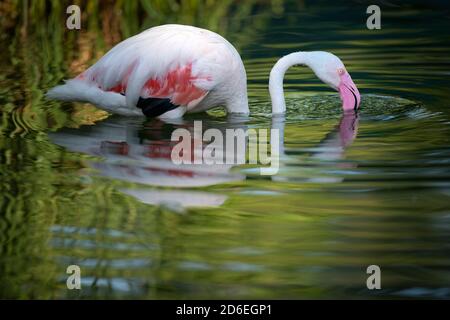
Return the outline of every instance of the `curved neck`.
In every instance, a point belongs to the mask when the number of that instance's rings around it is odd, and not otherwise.
[[[269,86],[269,90],[271,98],[272,104],[272,113],[277,114],[281,113],[285,113],[286,109],[283,87],[283,82],[284,76],[286,72],[291,66],[299,64],[308,65],[307,56],[307,52],[295,52],[285,56],[278,60],[272,69],[270,73]]]

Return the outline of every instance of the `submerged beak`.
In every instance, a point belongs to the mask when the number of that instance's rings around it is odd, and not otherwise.
[[[346,72],[340,76],[341,80],[338,89],[342,102],[342,107],[344,112],[351,111],[357,111],[359,107],[361,99],[360,94],[350,75]]]

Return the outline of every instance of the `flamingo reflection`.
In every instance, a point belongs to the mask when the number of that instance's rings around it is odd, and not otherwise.
[[[189,190],[190,188],[203,187],[231,182],[244,180],[245,176],[239,173],[231,172],[232,164],[191,164],[175,165],[171,158],[172,149],[177,142],[171,140],[171,133],[178,128],[183,128],[193,132],[193,122],[188,120],[175,120],[171,122],[165,122],[155,119],[143,124],[135,120],[123,118],[111,118],[92,127],[84,127],[80,129],[67,129],[50,135],[53,142],[72,151],[102,157],[104,161],[93,161],[89,163],[101,175],[111,178],[139,184],[143,186],[131,189],[121,189],[121,191],[133,196],[144,203],[153,204],[163,204],[176,203],[184,207],[195,206],[219,206],[227,199],[225,195],[209,192]],[[245,129],[245,122],[237,121],[230,123],[218,123],[203,121],[203,131],[212,126],[220,130],[232,127]],[[149,188],[144,186],[161,187],[171,187],[177,189]],[[198,138],[192,133],[193,140]]]
[[[317,164],[332,164],[339,168],[355,168],[356,164],[344,161],[346,148],[350,146],[357,137],[359,122],[359,118],[358,113],[352,112],[343,113],[337,126],[330,132],[326,136],[318,145],[310,150],[309,159],[315,160]],[[272,118],[272,127],[279,130],[278,144],[280,147],[280,163],[282,168],[287,168],[287,163],[291,162],[289,153],[285,148],[284,137],[284,133],[286,122],[284,115],[279,115]],[[308,178],[303,175],[302,179],[308,182],[333,183],[337,183],[342,182],[345,178],[333,176],[334,177],[326,176],[316,171],[313,177]],[[295,178],[281,174],[272,177],[272,180],[282,182],[294,179],[298,179],[298,174],[294,174]],[[275,142],[271,136],[271,143]]]
[[[90,165],[102,176],[138,184],[133,188],[124,188],[119,190],[145,203],[152,204],[176,204],[183,207],[198,206],[220,206],[227,200],[227,195],[206,191],[191,190],[220,184],[243,181],[246,177],[242,172],[231,170],[236,164],[215,164],[197,163],[177,165],[172,160],[172,150],[179,141],[172,141],[172,134],[175,129],[182,128],[194,133],[194,120],[183,119],[164,121],[155,119],[142,124],[141,120],[113,117],[94,126],[84,127],[80,129],[67,129],[49,135],[52,141],[72,151],[101,157],[104,161],[91,161]],[[344,113],[339,123],[314,150],[310,157],[321,162],[336,161],[337,166],[349,168],[354,164],[338,161],[344,158],[345,149],[353,142],[357,135],[359,120],[356,113]],[[203,134],[207,129],[213,128],[223,132],[227,129],[238,129],[247,130],[248,119],[234,116],[224,121],[207,119],[202,121],[202,135],[191,134],[193,146],[198,139],[203,140]],[[284,142],[285,116],[277,115],[272,118],[271,129],[278,129],[278,136],[270,136],[271,144],[275,143],[274,139],[278,139],[280,162],[281,166],[289,161],[289,155],[285,150]],[[275,181],[289,181],[289,177],[276,175],[271,177]],[[228,152],[240,152],[240,148],[232,150],[222,150],[225,156]],[[309,181],[320,181],[321,176],[309,178]],[[341,182],[343,178],[338,178],[328,182]],[[205,147],[207,142],[201,141]]]

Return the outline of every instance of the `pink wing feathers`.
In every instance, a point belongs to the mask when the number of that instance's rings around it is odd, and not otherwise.
[[[77,79],[92,82],[103,91],[124,94],[128,108],[135,108],[142,99],[156,98],[168,100],[172,106],[185,106],[189,109],[194,107],[228,74],[227,69],[232,59],[227,42],[217,34],[193,27],[166,25],[167,26],[156,27],[121,42],[112,49],[95,64],[77,77]]]
[[[184,66],[181,66],[169,71],[161,78],[154,77],[147,80],[142,89],[140,95],[141,98],[168,98],[174,105],[183,106],[191,106],[195,105],[205,97],[208,91],[200,88],[195,85],[195,82],[201,77],[192,75],[192,62]],[[104,88],[104,90],[124,94],[126,93],[129,75],[128,73],[118,84],[110,88]],[[203,76],[203,79],[207,81],[212,81],[211,76]]]

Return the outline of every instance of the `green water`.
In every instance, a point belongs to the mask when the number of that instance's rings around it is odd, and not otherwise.
[[[358,2],[246,1],[195,2],[186,7],[160,5],[145,7],[152,1],[117,2],[114,12],[92,2],[88,5],[82,31],[66,31],[63,1],[33,2],[25,15],[26,1],[11,1],[12,13],[0,21],[3,31],[0,40],[0,298],[176,298],[450,298],[450,114],[449,7],[438,1],[382,8],[382,30],[369,30],[365,27],[366,7]],[[122,38],[156,24],[169,22],[190,23],[217,31],[237,46],[246,66],[252,115],[246,119],[227,118],[222,112],[194,115],[172,122],[109,117],[88,105],[45,101],[44,91],[87,67]],[[253,165],[213,168],[202,166],[173,168],[163,153],[170,149],[170,134],[177,128],[191,129],[198,119],[203,120],[203,128],[279,129],[283,136],[280,170],[276,176],[260,176]],[[269,70],[278,57],[295,50],[324,50],[333,52],[344,61],[363,97],[359,117],[341,117],[339,98],[304,68],[291,68],[285,80],[288,113],[283,117],[271,118],[267,86]],[[381,266],[381,290],[366,289],[366,267],[373,264]],[[80,266],[82,290],[66,289],[66,267],[73,264]],[[342,132],[350,133],[350,138],[342,139]]]

